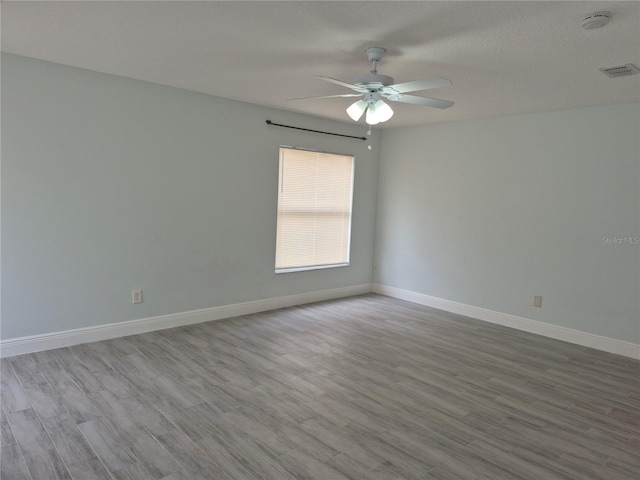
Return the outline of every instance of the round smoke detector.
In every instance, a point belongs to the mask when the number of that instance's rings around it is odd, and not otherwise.
[[[588,15],[584,18],[581,25],[583,29],[587,29],[587,30],[599,28],[606,26],[609,22],[610,17],[611,13],[607,11],[599,11]]]

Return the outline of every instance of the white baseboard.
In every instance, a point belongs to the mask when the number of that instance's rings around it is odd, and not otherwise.
[[[540,335],[596,349],[640,360],[640,345],[607,337],[600,336],[521,317],[431,296],[384,285],[373,284],[373,292],[450,312],[497,324]]]
[[[148,332],[227,318],[320,301],[368,293],[372,291],[372,284],[358,285],[273,298],[179,313],[146,318],[58,332],[10,339],[0,341],[0,357],[6,357],[58,348]]]
[[[32,336],[9,339],[0,341],[0,357],[7,357],[131,335],[227,318],[320,301],[368,293],[373,292],[477,319],[616,354],[640,360],[640,345],[632,343],[579,331],[517,316],[414,292],[378,284],[362,284],[352,286],[210,308],[77,329]]]

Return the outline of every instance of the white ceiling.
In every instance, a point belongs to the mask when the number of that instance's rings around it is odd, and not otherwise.
[[[389,51],[377,69],[401,82],[438,75],[453,80],[454,86],[416,94],[454,100],[456,104],[447,110],[391,103],[397,114],[383,126],[392,127],[459,120],[500,115],[640,101],[640,75],[609,80],[598,68],[633,63],[640,67],[640,2],[576,1],[447,2],[357,1],[260,1],[256,2],[124,1],[46,1],[42,2],[2,1],[2,51],[283,109],[313,114],[342,121],[350,121],[344,110],[354,99],[285,100],[289,98],[349,93],[345,88],[313,78],[318,74],[351,82],[371,69],[363,49],[369,46],[383,46]],[[610,25],[590,32],[579,27],[584,16],[599,9],[613,12]]]

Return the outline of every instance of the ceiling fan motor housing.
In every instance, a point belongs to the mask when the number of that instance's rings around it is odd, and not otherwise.
[[[371,73],[357,78],[354,85],[365,87],[370,90],[377,90],[385,86],[393,85],[394,81],[392,77],[385,75]]]

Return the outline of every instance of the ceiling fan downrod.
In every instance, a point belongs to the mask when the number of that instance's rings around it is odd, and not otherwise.
[[[381,47],[368,47],[366,51],[368,58],[372,63],[372,69],[370,73],[377,74],[377,64],[382,58],[386,53],[386,49]]]

